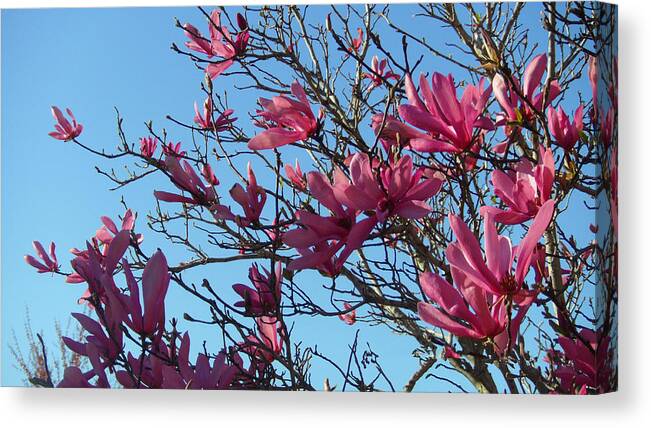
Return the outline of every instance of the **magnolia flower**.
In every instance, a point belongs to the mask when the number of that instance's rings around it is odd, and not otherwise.
[[[307,183],[297,158],[295,162],[295,167],[293,167],[289,164],[285,164],[284,168],[286,175],[289,180],[297,190],[301,191],[305,191],[307,188]]]
[[[221,113],[217,119],[213,122],[213,106],[211,98],[206,98],[203,104],[203,112],[199,111],[196,101],[194,104],[195,113],[194,122],[202,129],[217,132],[221,132],[227,130],[231,124],[237,119],[229,117],[233,114],[233,109],[228,109]]]
[[[259,102],[263,109],[257,113],[262,118],[267,129],[250,140],[247,146],[252,150],[261,150],[274,148],[299,141],[305,140],[314,134],[317,129],[317,121],[314,115],[304,90],[296,80],[291,86],[291,92],[297,100],[295,100],[283,95],[276,96],[271,99],[260,98]]]
[[[216,186],[214,185],[219,185],[219,181],[215,175],[210,164],[206,163],[207,164],[204,164],[201,170],[202,175],[208,184],[211,185]]]
[[[420,219],[432,210],[425,201],[438,192],[443,182],[439,177],[422,179],[425,171],[420,169],[415,170],[410,156],[404,156],[392,165],[376,165],[379,171],[373,169],[371,159],[365,154],[357,153],[351,157],[349,165],[350,179],[337,167],[334,172],[334,183],[330,184],[327,178],[321,174],[314,172],[308,173],[308,183],[310,192],[322,205],[330,210],[332,215],[326,218],[305,210],[296,211],[297,223],[301,227],[285,233],[282,238],[285,244],[298,250],[302,256],[290,262],[287,269],[294,270],[316,267],[326,275],[334,276],[340,271],[350,254],[361,246],[377,223],[395,215],[405,218]],[[365,212],[370,216],[358,222],[357,217],[358,212]]]
[[[558,342],[564,352],[550,350],[548,359],[552,364],[552,372],[559,381],[560,393],[584,395],[590,393],[603,393],[611,390],[610,384],[613,372],[611,367],[612,355],[610,348],[610,338],[588,329],[582,329],[579,334],[580,338],[574,339],[562,336],[558,337]]]
[[[186,151],[181,150],[181,142],[174,144],[171,142],[167,143],[162,146],[164,156],[173,156],[182,157],[186,156]]]
[[[534,250],[540,238],[549,224],[554,213],[555,201],[550,199],[541,206],[526,234],[518,246],[514,249],[509,238],[497,234],[494,217],[489,211],[483,209],[484,225],[484,258],[481,247],[476,237],[459,216],[449,214],[450,226],[457,240],[447,247],[446,256],[449,264],[463,273],[471,281],[486,291],[496,296],[512,299],[516,304],[538,294],[538,290],[529,290],[524,287],[524,281],[532,263]],[[515,270],[512,269],[513,260],[517,260]]]
[[[73,139],[80,135],[83,129],[82,125],[77,123],[75,118],[71,110],[67,107],[66,112],[72,120],[72,124],[66,119],[58,107],[52,105],[51,111],[54,118],[57,122],[55,126],[56,131],[48,133],[50,136],[56,139],[64,141],[68,141]]]
[[[280,301],[281,296],[282,274],[282,264],[278,262],[273,273],[263,269],[264,274],[260,273],[257,265],[253,264],[249,270],[249,279],[254,288],[241,284],[233,284],[234,291],[244,299],[235,303],[235,306],[244,308],[247,314],[255,316],[261,316],[273,313],[276,309]]]
[[[429,139],[428,135],[417,130],[407,125],[390,115],[385,116],[382,114],[377,114],[372,117],[371,126],[376,136],[378,135],[385,151],[390,154],[392,146],[396,145],[401,148],[409,145],[411,140],[420,139]]]
[[[489,211],[494,215],[495,221],[506,224],[519,224],[534,217],[542,205],[550,199],[555,175],[554,155],[551,149],[545,149],[541,147],[539,151],[539,160],[537,165],[533,166],[531,162],[525,159],[518,163],[513,171],[505,172],[496,169],[491,174],[491,180],[496,194],[509,208],[505,211],[495,207],[484,207],[484,211]]]
[[[557,80],[550,81],[549,90],[545,102],[545,106],[542,105],[544,93],[541,86],[542,77],[547,67],[547,57],[544,53],[533,58],[525,69],[522,88],[516,80],[515,88],[498,73],[493,77],[492,86],[495,97],[502,108],[504,112],[498,118],[496,125],[505,125],[509,122],[529,121],[533,115],[532,106],[541,113],[548,104],[560,94],[560,87]],[[526,99],[521,99],[517,92],[521,92]]]
[[[55,253],[56,249],[55,243],[51,242],[49,249],[49,255],[45,250],[41,243],[38,241],[33,241],[33,246],[39,258],[41,259],[42,263],[40,262],[34,257],[30,255],[25,255],[24,258],[27,263],[33,267],[36,268],[38,273],[54,272],[58,272],[59,268],[57,258]]]
[[[193,368],[189,366],[183,370],[182,375],[185,385],[184,389],[192,389],[215,390],[225,389],[230,386],[238,372],[238,368],[227,364],[226,361],[226,353],[220,352],[214,359],[211,367],[210,360],[205,354],[200,353],[197,358]]]
[[[519,327],[535,296],[530,296],[520,301],[517,315],[513,317],[508,313],[505,301],[494,296],[475,284],[464,272],[452,266],[451,271],[455,286],[436,274],[427,271],[419,276],[419,282],[423,291],[436,305],[423,302],[419,302],[417,307],[419,316],[425,322],[448,331],[458,337],[467,337],[477,340],[492,339],[496,353],[501,354],[516,342]],[[510,338],[507,329],[510,324]]]
[[[352,325],[355,324],[356,320],[356,312],[349,303],[345,302],[344,301],[343,307],[344,305],[344,310],[348,312],[341,314],[337,315],[342,321],[348,325]]]
[[[84,373],[80,368],[75,366],[67,367],[64,371],[64,376],[57,386],[57,388],[110,388],[110,384],[105,372],[105,365],[101,362],[99,352],[96,346],[89,342],[86,346],[86,355],[91,364],[91,369]],[[97,379],[94,385],[89,381],[97,375]]]
[[[384,81],[391,79],[397,80],[401,77],[390,69],[385,72],[385,69],[387,65],[387,59],[383,59],[382,61],[379,61],[377,56],[374,56],[372,60],[371,73],[363,73],[363,78],[372,80],[369,89],[369,90],[382,85]]]
[[[75,258],[71,261],[71,265],[76,273],[67,277],[66,282],[77,283],[87,282],[88,286],[87,290],[80,300],[85,301],[92,307],[97,299],[104,303],[107,290],[115,287],[113,280],[113,275],[120,260],[131,244],[131,232],[128,230],[121,230],[106,244],[102,244],[104,248],[101,252],[96,243],[87,242],[85,251],[74,250]]]
[[[123,340],[123,333],[120,327],[120,320],[114,320],[110,319],[101,323],[81,313],[72,313],[71,316],[77,320],[83,329],[88,334],[85,338],[86,342],[79,342],[67,337],[62,337],[64,344],[72,351],[80,355],[90,357],[94,354],[102,357],[107,363],[114,361],[122,350]],[[110,316],[109,312],[104,316]]]
[[[243,226],[246,226],[252,223],[258,222],[265,204],[267,196],[265,190],[257,184],[257,180],[250,163],[247,165],[248,183],[245,190],[238,182],[231,188],[230,194],[234,201],[238,203],[242,208],[244,212],[244,216],[238,216],[233,213],[229,207],[220,204],[216,204],[211,207],[211,211],[213,211],[216,218],[233,221]]]
[[[377,222],[377,218],[372,216],[360,221],[356,220],[357,214],[356,209],[344,207],[335,195],[335,189],[322,174],[315,172],[310,172],[307,176],[308,187],[313,197],[331,211],[332,215],[328,217],[321,216],[306,210],[300,210],[295,213],[299,228],[284,233],[282,238],[284,243],[289,246],[297,249],[301,257],[292,260],[287,267],[288,270],[298,270],[312,268],[316,268],[328,276],[334,276],[339,273],[345,262],[353,251],[360,248]]]
[[[400,117],[408,123],[426,132],[429,136],[422,138],[415,138],[410,141],[411,148],[418,151],[429,152],[444,152],[459,153],[468,149],[473,143],[475,129],[486,130],[493,129],[493,125],[489,118],[482,115],[490,94],[490,87],[485,90],[483,77],[477,85],[467,85],[460,100],[457,98],[455,85],[452,76],[445,76],[439,73],[434,73],[432,77],[432,86],[430,87],[424,75],[420,75],[420,90],[423,100],[419,96],[409,74],[405,78],[405,89],[409,103],[399,106]]]
[[[421,180],[425,171],[419,168],[415,170],[411,157],[407,154],[392,165],[383,165],[379,167],[379,174],[372,168],[370,158],[365,154],[357,153],[352,158],[350,165],[350,181],[339,169],[335,170],[335,182],[334,189],[335,195],[339,202],[358,211],[374,210],[379,221],[395,215],[405,218],[418,219],[428,214],[432,209],[425,201],[433,196],[440,190],[443,180],[434,177]],[[376,174],[380,177],[379,183]]]
[[[599,73],[598,60],[597,56],[590,55],[588,59],[589,68],[588,69],[588,74],[592,95],[592,112],[591,116],[593,123],[597,121],[599,115],[600,107],[598,99],[598,91]]]
[[[87,243],[86,250],[81,250],[74,248],[70,251],[75,257],[72,262],[73,268],[77,267],[87,272],[84,277],[76,271],[66,276],[66,283],[80,283],[87,282],[88,275],[95,277],[101,275],[101,263],[108,257],[112,242],[117,239],[116,246],[113,247],[113,252],[110,259],[117,264],[121,255],[120,251],[123,253],[130,244],[132,232],[135,226],[135,221],[136,217],[129,208],[124,215],[120,228],[107,216],[101,216],[102,226],[98,229],[93,237]],[[140,244],[144,239],[143,234],[133,234],[133,239],[136,244]],[[90,296],[89,291],[81,298],[84,299]],[[90,270],[91,265],[96,266]]]
[[[103,244],[108,245],[120,231],[126,230],[127,231],[131,231],[134,229],[136,217],[130,208],[126,210],[119,230],[116,224],[109,217],[105,216],[99,217],[103,225],[96,231],[95,238]],[[142,234],[136,234],[135,239],[136,243],[141,243],[144,239]]]
[[[359,50],[363,42],[363,36],[364,34],[362,29],[361,28],[357,28],[357,37],[352,39],[350,45],[349,51],[350,53],[355,52],[355,53],[359,52]]]
[[[567,150],[571,150],[576,143],[580,139],[580,134],[583,130],[583,105],[580,105],[574,113],[574,121],[570,122],[569,118],[560,105],[557,111],[551,105],[547,111],[547,117],[549,124],[549,129],[557,144]]]
[[[184,196],[163,191],[155,191],[154,196],[160,201],[176,203],[189,203],[187,204],[210,206],[215,202],[217,197],[212,185],[206,186],[194,169],[187,161],[183,160],[181,164],[176,156],[168,155],[165,159],[165,167],[169,174],[172,181],[178,189],[190,193],[189,197]]]
[[[154,156],[157,146],[157,140],[153,137],[141,137],[140,140],[140,151],[141,155],[148,158],[152,158]]]
[[[241,30],[234,40],[226,26],[222,26],[220,22],[220,11],[216,9],[210,14],[209,25],[209,39],[207,39],[192,25],[187,23],[183,26],[186,36],[191,40],[185,43],[189,49],[205,54],[209,58],[217,56],[223,59],[210,63],[206,68],[206,73],[213,79],[217,77],[232,65],[235,57],[242,55],[245,51],[250,37],[246,21],[239,13],[237,20]]]
[[[136,333],[146,336],[151,336],[164,330],[165,318],[165,307],[164,300],[169,286],[170,276],[166,259],[163,253],[159,249],[147,262],[142,275],[142,303],[140,297],[140,290],[128,263],[123,260],[123,267],[130,296],[122,298],[125,307],[125,311],[128,316],[125,320],[126,324]]]
[[[214,390],[225,389],[231,386],[240,370],[237,366],[228,364],[225,351],[220,352],[212,358],[201,352],[197,357],[195,363],[191,364],[189,359],[190,345],[189,335],[185,332],[177,352],[163,345],[159,345],[158,355],[153,357],[150,355],[142,359],[130,356],[129,361],[133,372],[143,384],[151,388],[178,389],[193,389]],[[133,381],[132,377],[128,375],[126,371],[118,371],[115,376],[121,384],[128,388],[134,388],[138,386]],[[161,363],[160,355],[167,356],[169,361],[177,361],[178,369],[173,365]]]
[[[600,139],[603,145],[607,148],[613,143],[613,139],[615,130],[615,109],[612,105],[604,115],[601,111],[599,124],[600,134]]]
[[[258,336],[248,336],[245,343],[242,346],[243,351],[262,363],[272,363],[278,355],[282,352],[282,335],[278,329],[279,325],[276,318],[267,316],[263,316],[255,319],[258,331]]]

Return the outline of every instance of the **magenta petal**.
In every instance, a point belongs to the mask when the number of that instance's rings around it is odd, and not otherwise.
[[[409,143],[411,148],[416,151],[430,153],[444,152],[447,153],[455,153],[459,151],[459,149],[453,145],[439,140],[424,138],[412,138]]]
[[[169,284],[170,279],[167,262],[163,253],[159,249],[150,259],[145,267],[142,278],[143,298],[145,310],[144,313],[144,328],[146,332],[153,333],[154,328],[164,310],[164,300]]]
[[[177,203],[184,203],[193,204],[197,203],[193,199],[179,195],[163,191],[154,191],[154,195],[158,200],[166,202]]]
[[[249,149],[254,150],[260,150],[276,148],[285,145],[295,142],[300,140],[300,135],[295,131],[288,130],[283,128],[270,128],[257,135],[250,140],[248,144]]]
[[[130,231],[124,230],[118,233],[113,239],[109,245],[104,261],[104,265],[107,273],[112,274],[120,260],[130,245]]]
[[[462,337],[467,337],[480,338],[478,334],[472,330],[459,324],[446,315],[442,312],[431,305],[423,302],[418,302],[417,307],[419,317],[426,322],[437,327],[444,329],[457,336]]]
[[[535,90],[540,84],[547,65],[547,57],[544,53],[533,58],[526,68],[524,75],[523,89],[524,95],[528,97],[532,101],[533,101],[532,97]]]
[[[515,279],[518,284],[522,284],[526,275],[529,270],[534,249],[540,238],[547,228],[554,213],[555,204],[555,200],[549,200],[540,208],[524,239],[519,244],[517,252],[517,263]]]
[[[206,67],[206,72],[213,80],[220,75],[226,70],[233,64],[233,60],[226,60],[215,64],[211,64]]]

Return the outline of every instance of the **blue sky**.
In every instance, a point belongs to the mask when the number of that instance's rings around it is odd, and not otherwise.
[[[152,189],[172,190],[164,180],[153,179],[119,192],[109,192],[110,183],[94,171],[94,165],[119,168],[122,164],[102,161],[70,144],[51,139],[47,134],[53,128],[49,105],[70,107],[84,126],[82,141],[91,146],[110,150],[118,144],[114,106],[118,107],[125,120],[125,131],[130,142],[147,133],[143,122],[153,120],[155,129],[168,128],[174,141],[187,141],[190,136],[164,119],[168,114],[189,123],[193,116],[193,102],[201,100],[200,84],[202,75],[192,63],[170,50],[171,42],[181,43],[185,40],[180,30],[174,26],[174,18],[205,28],[204,19],[198,10],[191,8],[132,8],[128,9],[109,9],[5,10],[2,14],[2,385],[21,385],[23,374],[14,369],[8,350],[13,329],[22,343],[25,310],[29,307],[33,327],[52,339],[54,320],[66,322],[69,313],[80,310],[76,301],[85,289],[83,285],[67,285],[58,277],[38,274],[22,260],[23,255],[32,252],[31,241],[57,242],[59,262],[68,270],[69,248],[82,245],[100,225],[99,217],[104,214],[116,219],[123,211],[119,200],[124,197],[129,207],[142,213],[137,229],[145,235],[145,249],[152,251],[159,245],[167,249],[145,225],[143,216],[154,204]],[[388,372],[400,372],[396,387],[400,388],[417,366],[410,353],[417,345],[408,338],[392,335],[384,329],[362,326],[361,342],[370,341]],[[321,351],[344,360],[357,328],[347,326],[335,318],[324,321],[305,319],[295,325],[296,337],[302,337],[307,345],[317,343]],[[231,297],[230,284],[246,281],[248,264],[237,263],[198,273],[196,281],[205,276]],[[174,287],[168,297],[168,316],[182,317],[184,310],[201,316],[201,309]],[[256,93],[231,94],[230,100],[242,125],[255,108]],[[420,71],[452,72],[464,78],[458,70],[436,58],[426,57]],[[196,347],[204,339],[218,347],[220,342],[219,334],[206,328],[193,328]],[[543,37],[537,26],[538,11],[532,4],[523,17],[534,29],[531,38]],[[394,15],[399,23],[410,24],[412,6],[394,6]],[[314,384],[318,386],[323,376],[332,375],[332,371],[315,363]],[[423,26],[425,35],[443,45],[445,38],[432,37],[439,26]],[[430,380],[424,380],[421,389],[448,388]],[[316,290],[328,280],[314,274],[311,278]],[[165,251],[171,263],[180,261],[183,254]],[[239,83],[233,78],[215,81],[217,87]],[[315,10],[314,21],[323,22],[324,10]],[[217,172],[224,190],[229,188],[228,179]],[[387,40],[387,47],[399,47],[399,39]],[[579,230],[576,236],[583,237],[587,231]],[[287,161],[294,161],[288,148]]]

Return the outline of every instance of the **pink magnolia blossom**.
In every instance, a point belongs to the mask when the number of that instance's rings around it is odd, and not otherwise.
[[[55,243],[51,241],[49,248],[49,254],[45,250],[41,243],[38,241],[33,241],[33,246],[36,253],[43,263],[39,262],[36,258],[31,255],[25,255],[24,258],[27,263],[33,267],[36,268],[38,273],[54,272],[58,272],[59,268],[57,258],[55,253],[56,249]]]
[[[348,325],[352,325],[355,324],[356,320],[356,312],[349,303],[345,302],[344,301],[343,307],[344,305],[344,310],[348,312],[341,314],[337,315],[342,321]]]
[[[562,336],[558,337],[558,342],[564,352],[550,351],[550,358],[552,365],[552,372],[559,381],[561,393],[584,395],[590,393],[603,393],[611,390],[610,385],[613,372],[611,367],[612,353],[610,349],[610,340],[608,336],[603,336],[591,330],[583,329],[579,332],[580,338],[574,339]]]
[[[158,341],[157,345],[153,348],[151,353],[138,357],[129,353],[127,357],[131,372],[131,376],[126,370],[116,370],[115,375],[116,380],[125,388],[162,388],[165,381],[163,375],[166,371],[166,365],[163,358],[173,361],[174,357],[167,346],[162,341]],[[174,369],[170,366],[171,371],[177,374]],[[167,388],[173,388],[168,385]]]
[[[175,156],[182,157],[186,156],[186,151],[183,151],[181,147],[181,142],[174,144],[171,142],[167,143],[162,146],[163,152],[164,155],[169,156]]]
[[[129,292],[129,296],[122,299],[125,306],[125,311],[128,316],[125,320],[126,324],[136,333],[146,336],[150,336],[163,331],[165,322],[165,308],[164,301],[170,281],[170,276],[166,259],[163,253],[159,249],[147,262],[142,275],[142,302],[140,298],[140,290],[136,280],[128,264],[124,260],[123,267]]]
[[[590,56],[588,60],[589,67],[588,71],[588,75],[592,94],[592,104],[591,117],[594,124],[597,120],[599,115],[600,105],[598,99],[598,91],[599,75],[598,58],[595,56]]]
[[[67,337],[62,337],[62,340],[69,349],[77,354],[90,357],[94,352],[103,359],[107,364],[115,360],[121,351],[123,344],[123,334],[120,325],[119,320],[109,320],[108,325],[98,322],[86,315],[79,313],[70,314],[76,319],[87,334],[85,337],[85,342],[81,343]],[[110,312],[105,315],[109,316]]]
[[[56,388],[99,388],[105,386],[93,385],[90,381],[95,375],[94,369],[84,374],[79,367],[73,366],[65,367],[63,379],[57,384]],[[107,380],[106,388],[110,387]]]
[[[219,204],[212,205],[211,209],[215,214],[216,218],[233,221],[243,226],[247,226],[253,223],[258,222],[265,204],[267,196],[265,190],[257,184],[257,180],[250,163],[247,165],[248,183],[245,190],[238,182],[231,188],[230,194],[234,201],[238,203],[242,208],[244,212],[244,216],[239,216],[234,214],[229,207]]]
[[[271,227],[266,228],[262,231],[269,237],[270,241],[274,242],[278,240],[282,235],[283,231],[288,227],[285,225],[278,225],[278,218],[274,218],[273,223],[272,221]]]
[[[364,32],[361,28],[357,28],[357,37],[352,39],[350,45],[349,52],[351,53],[353,52],[358,53],[363,41]]]
[[[496,169],[490,174],[495,193],[508,207],[505,211],[495,207],[485,207],[484,209],[492,212],[496,221],[505,224],[519,224],[533,218],[544,203],[550,199],[555,175],[554,155],[551,149],[545,149],[541,147],[539,151],[539,160],[536,166],[526,159],[520,161],[513,171],[505,172]]]
[[[209,25],[209,39],[207,39],[192,25],[188,23],[183,26],[186,36],[191,40],[185,43],[189,49],[199,52],[210,58],[217,56],[223,59],[209,64],[206,69],[206,73],[213,79],[217,77],[232,65],[235,57],[242,55],[245,51],[250,37],[246,20],[238,13],[238,24],[241,30],[234,40],[226,26],[222,26],[220,20],[220,11],[216,9],[210,14]]]
[[[549,224],[554,213],[555,201],[550,199],[540,207],[526,235],[514,250],[508,237],[498,235],[493,214],[483,209],[484,225],[484,251],[486,258],[482,255],[481,247],[476,237],[459,216],[449,214],[450,226],[457,240],[447,247],[446,256],[450,266],[462,272],[474,283],[489,293],[505,298],[509,298],[518,303],[537,294],[538,290],[529,290],[524,287],[524,281],[532,263],[533,253],[540,238]],[[518,259],[514,273],[512,266],[514,259]]]
[[[294,81],[291,86],[291,92],[296,100],[283,95],[276,96],[271,99],[260,98],[259,102],[263,109],[258,113],[267,129],[250,140],[247,146],[252,150],[259,150],[275,148],[292,143],[305,140],[314,135],[317,129],[317,121],[314,115],[304,90],[298,82]]]
[[[306,179],[302,171],[299,163],[297,158],[295,162],[295,167],[293,167],[289,164],[285,164],[284,168],[286,175],[289,180],[297,190],[302,191],[306,191],[307,187]]]
[[[176,346],[176,336],[175,334],[169,347],[162,340],[152,345],[154,351],[142,357],[133,356],[130,352],[128,358],[131,374],[125,370],[117,370],[115,375],[117,381],[125,388],[139,388],[137,387],[176,389],[185,389],[187,384],[183,377],[191,378],[193,374],[193,369],[189,361],[190,341],[187,331],[182,337],[180,346]],[[176,362],[178,368],[168,362]],[[139,379],[140,384],[136,383]]]
[[[107,297],[106,290],[112,291],[115,286],[113,279],[113,275],[120,260],[131,244],[130,230],[122,230],[117,233],[113,239],[107,244],[102,244],[103,248],[100,250],[97,240],[91,242],[87,242],[86,251],[74,250],[75,258],[71,261],[71,265],[75,272],[67,277],[66,282],[75,283],[81,283],[86,282],[89,287],[79,301],[85,301],[92,307],[96,301],[105,302]]]
[[[549,129],[557,144],[567,150],[571,150],[576,143],[580,139],[580,134],[583,130],[583,105],[580,105],[576,110],[574,114],[574,119],[571,123],[569,118],[560,105],[557,111],[551,105],[547,111],[547,117],[549,124]]]
[[[235,306],[244,308],[247,314],[255,316],[260,316],[273,314],[280,302],[281,297],[282,275],[282,264],[278,262],[273,273],[271,273],[263,268],[264,273],[260,273],[257,265],[253,264],[249,270],[249,279],[254,288],[241,284],[234,284],[233,288],[236,293],[241,296],[243,300],[235,303]]]
[[[202,175],[208,184],[213,186],[218,185],[219,185],[219,181],[215,175],[210,164],[206,163],[202,167],[201,171]]]
[[[421,169],[415,170],[410,156],[404,156],[393,165],[379,166],[379,181],[370,159],[366,154],[357,153],[351,157],[349,166],[351,178],[350,179],[337,167],[334,172],[334,183],[330,184],[326,177],[313,171],[307,175],[310,193],[333,214],[329,217],[324,217],[305,210],[296,211],[297,223],[301,227],[285,233],[282,240],[287,245],[297,249],[301,256],[289,263],[288,269],[295,270],[315,267],[327,275],[333,276],[339,273],[350,254],[361,246],[377,223],[395,215],[405,218],[420,219],[432,210],[425,201],[438,192],[443,181],[438,178],[428,178],[421,180],[425,172]],[[370,213],[368,218],[358,221],[357,214],[362,211]]]
[[[158,355],[167,356],[170,361],[177,360],[178,370],[172,365],[163,363],[158,356],[149,355],[141,362],[139,358],[130,356],[129,361],[133,371],[142,384],[150,388],[219,390],[229,388],[232,384],[240,370],[236,365],[227,364],[227,356],[225,352],[220,352],[215,357],[210,357],[203,353],[198,354],[195,364],[191,364],[189,359],[190,345],[189,335],[184,333],[178,352],[163,345],[159,345]],[[132,378],[124,371],[116,372],[116,377],[121,384],[129,389],[137,387]],[[142,373],[139,367],[143,368]]]
[[[73,266],[84,266],[88,263],[92,252],[99,264],[108,255],[111,242],[119,236],[118,248],[124,247],[125,252],[129,244],[130,237],[135,226],[135,215],[129,208],[125,213],[119,230],[116,225],[108,216],[101,216],[102,225],[97,231],[87,244],[87,250],[80,250],[74,247],[71,251],[77,260],[73,260]],[[66,283],[82,283],[88,281],[76,271],[66,277]],[[135,244],[140,244],[144,239],[143,235],[138,233],[133,233],[133,239]],[[84,298],[90,296],[84,294]]]
[[[253,358],[263,363],[272,363],[282,351],[282,336],[279,330],[279,325],[276,318],[268,316],[263,316],[255,319],[258,331],[258,336],[248,336],[246,341],[242,346],[243,351],[247,353]]]
[[[191,372],[186,369],[186,374],[182,375],[185,383],[185,389],[193,389],[214,390],[225,389],[229,387],[235,378],[238,371],[237,367],[226,364],[226,354],[222,352],[213,358],[213,362],[211,367],[209,358],[203,353],[199,354]]]
[[[200,113],[197,103],[194,104],[195,113],[194,122],[202,129],[217,132],[223,132],[229,128],[230,124],[234,122],[237,118],[230,118],[234,111],[232,109],[228,109],[219,115],[217,119],[213,122],[213,106],[211,98],[206,98],[203,104],[203,109]]]
[[[216,195],[215,191],[211,185],[207,186],[203,182],[192,166],[185,159],[181,163],[177,157],[169,154],[165,159],[165,168],[169,174],[172,181],[179,190],[189,193],[189,197],[162,191],[155,191],[154,196],[161,201],[175,203],[186,203],[194,205],[211,206],[216,200]]]
[[[383,82],[391,79],[396,80],[401,77],[390,69],[385,72],[387,65],[387,59],[383,59],[382,61],[379,61],[377,55],[372,58],[371,72],[363,73],[363,79],[371,79],[369,90],[381,86]]]
[[[335,197],[335,188],[324,175],[316,172],[310,172],[307,176],[308,185],[310,192],[322,205],[330,210],[332,215],[328,217],[324,217],[305,210],[296,211],[297,223],[300,227],[289,231],[283,234],[283,242],[292,248],[296,248],[301,256],[291,261],[287,267],[288,270],[296,270],[316,268],[326,275],[331,276],[337,275],[352,252],[361,247],[376,224],[377,218],[372,216],[360,221],[356,220],[357,214],[355,208],[347,208]]]
[[[409,74],[405,78],[405,89],[409,103],[399,106],[399,112],[402,119],[413,126],[426,132],[429,136],[422,138],[415,138],[410,141],[412,149],[425,152],[444,152],[459,153],[468,149],[475,139],[474,133],[475,129],[484,130],[493,129],[493,124],[483,113],[491,91],[490,87],[484,89],[484,78],[480,79],[477,85],[467,85],[460,100],[457,97],[455,84],[451,75],[447,76],[435,72],[432,77],[432,86],[430,87],[425,76],[420,75],[420,90],[423,100],[419,96]]]
[[[126,210],[119,230],[116,224],[109,217],[103,216],[100,218],[103,225],[96,231],[95,238],[103,244],[108,245],[120,231],[134,231],[136,217],[130,208]],[[144,239],[142,234],[135,234],[135,242],[139,244]]]
[[[371,126],[376,136],[379,136],[381,142],[386,152],[391,153],[391,147],[396,145],[401,148],[409,146],[411,140],[420,139],[429,139],[428,135],[418,131],[400,121],[393,116],[387,115],[385,120],[383,114],[377,114],[372,117]]]
[[[110,388],[110,384],[106,375],[104,365],[101,361],[97,347],[91,343],[86,345],[87,354],[86,355],[91,364],[91,369],[84,373],[79,367],[72,366],[65,369],[63,378],[56,387],[59,388]],[[97,379],[94,384],[89,381],[97,375]]]
[[[150,158],[154,157],[155,152],[157,147],[157,140],[153,137],[141,137],[140,140],[140,151],[141,155],[145,157]]]
[[[49,133],[50,136],[56,139],[64,141],[68,141],[73,139],[80,135],[83,129],[82,125],[77,123],[72,111],[69,108],[65,110],[72,120],[72,123],[66,119],[60,109],[56,106],[52,106],[51,109],[52,114],[57,123],[55,125],[55,131]]]
[[[374,210],[379,221],[383,221],[387,218],[394,215],[411,219],[418,219],[428,214],[432,209],[425,201],[433,196],[440,190],[443,180],[435,177],[421,180],[424,176],[424,170],[419,168],[415,170],[411,157],[407,155],[403,156],[393,165],[383,165],[379,167],[380,182],[376,177],[377,173],[371,165],[369,155],[358,153],[352,157],[350,164],[350,181],[346,178],[340,170],[335,170],[335,184],[334,188],[335,196],[342,204],[359,211]]]
[[[524,74],[522,87],[521,88],[519,82],[515,81],[515,88],[498,73],[493,77],[492,86],[495,97],[503,110],[503,114],[498,116],[497,125],[506,125],[510,122],[529,121],[533,116],[532,105],[537,111],[542,112],[546,106],[560,94],[560,87],[557,81],[553,80],[549,86],[549,91],[545,102],[545,106],[542,105],[544,95],[541,84],[543,75],[547,67],[547,57],[544,53],[533,58],[526,68]],[[520,98],[519,91],[526,99]]]
[[[419,281],[425,295],[437,305],[424,302],[419,302],[417,307],[419,316],[425,322],[448,331],[458,337],[467,337],[477,340],[492,339],[496,352],[501,354],[516,342],[518,331],[524,316],[535,299],[535,294],[520,300],[517,315],[513,316],[507,312],[506,302],[487,292],[477,285],[461,270],[451,266],[451,271],[455,286],[437,274],[426,272],[420,275]],[[510,323],[510,338],[507,330]]]

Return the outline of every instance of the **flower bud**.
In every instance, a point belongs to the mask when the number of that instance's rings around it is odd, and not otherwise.
[[[239,27],[241,31],[248,29],[248,23],[247,21],[242,14],[238,13],[237,16],[237,22]]]
[[[332,30],[332,25],[330,15],[329,13],[326,17],[326,28],[328,32],[331,32]]]

